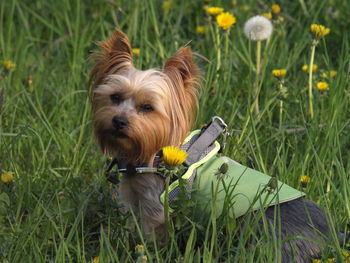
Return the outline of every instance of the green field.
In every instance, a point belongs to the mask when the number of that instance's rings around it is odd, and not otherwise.
[[[141,69],[162,68],[163,62],[181,46],[190,45],[193,51],[201,55],[195,58],[203,73],[203,83],[197,127],[209,121],[212,116],[219,115],[228,123],[231,133],[224,153],[245,165],[269,174],[278,175],[280,180],[306,192],[309,198],[326,209],[332,230],[350,234],[350,95],[349,0],[255,1],[251,0],[213,1],[206,3],[201,0],[173,0],[164,2],[153,0],[60,0],[1,0],[0,8],[0,173],[12,172],[14,178],[10,183],[0,182],[0,262],[134,262],[138,256],[134,253],[136,244],[143,244],[145,254],[149,262],[278,262],[281,238],[267,235],[256,239],[255,246],[247,246],[252,235],[247,229],[239,234],[235,223],[224,220],[212,220],[205,226],[185,219],[171,235],[165,247],[146,241],[132,215],[122,215],[118,210],[118,204],[110,199],[109,186],[104,176],[106,159],[93,142],[88,80],[92,64],[89,56],[96,47],[95,43],[108,37],[117,28],[128,34],[133,48],[140,48],[140,55],[134,55],[135,66]],[[244,22],[252,16],[269,12],[272,4],[279,4],[283,11],[273,17],[274,30],[270,39],[261,42],[260,66],[257,67],[257,42],[251,41],[243,34]],[[311,24],[321,24],[330,29],[330,33],[321,39],[315,49],[314,62],[318,67],[311,77],[302,68],[304,64],[310,64],[313,39],[310,29]],[[228,31],[218,27],[214,17],[205,12],[204,5],[222,7],[236,17],[236,22]],[[322,257],[325,263],[330,258],[335,258],[333,262],[347,262],[342,255],[344,247],[332,235]],[[273,69],[287,69],[285,77],[281,81],[272,75]],[[321,81],[329,84],[327,91],[320,91],[316,84]],[[302,187],[300,180],[302,176],[310,176],[310,182]],[[256,90],[259,90],[259,114],[255,109]],[[197,33],[197,26],[206,26],[205,34]],[[331,71],[337,71],[336,76],[329,76]],[[310,87],[313,95],[310,101]]]

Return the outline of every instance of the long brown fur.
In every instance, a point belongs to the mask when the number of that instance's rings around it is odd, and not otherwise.
[[[167,60],[162,71],[153,69],[142,71],[133,67],[131,46],[127,36],[117,29],[112,36],[107,40],[99,43],[100,50],[94,53],[92,57],[96,61],[90,76],[94,131],[96,141],[104,154],[114,157],[125,164],[144,165],[152,165],[154,156],[162,147],[170,145],[180,145],[192,127],[198,106],[197,89],[199,85],[199,70],[192,58],[192,52],[190,47],[184,47],[179,49],[176,54]],[[141,212],[143,228],[147,232],[164,230],[164,212],[159,197],[164,188],[164,180],[158,176],[149,174],[150,175],[129,175],[124,177],[120,185],[121,198],[127,208]],[[115,135],[115,129],[112,119],[116,116],[128,120],[128,127],[122,131],[126,136],[122,138]],[[112,94],[117,94],[124,99],[120,104],[113,103],[111,99]],[[139,109],[145,104],[152,105],[153,112],[143,112]]]

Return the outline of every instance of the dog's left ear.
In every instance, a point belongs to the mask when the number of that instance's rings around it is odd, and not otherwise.
[[[199,82],[199,77],[200,73],[198,67],[193,60],[193,54],[190,47],[189,46],[183,47],[178,50],[175,55],[168,59],[165,64],[163,70],[175,84],[183,84],[184,89],[195,89]]]

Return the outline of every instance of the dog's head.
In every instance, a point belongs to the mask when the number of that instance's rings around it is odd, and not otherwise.
[[[144,71],[136,69],[133,65],[131,45],[126,35],[117,29],[111,38],[98,44],[100,51],[94,54],[96,62],[91,74],[91,94],[93,106],[93,114],[94,132],[96,141],[104,153],[131,163],[150,163],[157,152],[163,147],[169,145],[179,145],[191,128],[194,121],[197,107],[197,88],[199,80],[199,69],[193,61],[190,47],[180,48],[175,55],[166,61],[162,70],[149,69]]]

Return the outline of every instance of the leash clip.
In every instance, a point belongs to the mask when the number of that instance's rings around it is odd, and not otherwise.
[[[222,146],[220,150],[222,152],[223,152],[226,146],[227,140],[227,136],[228,138],[231,134],[226,130],[228,129],[225,129],[223,135],[223,139]]]

